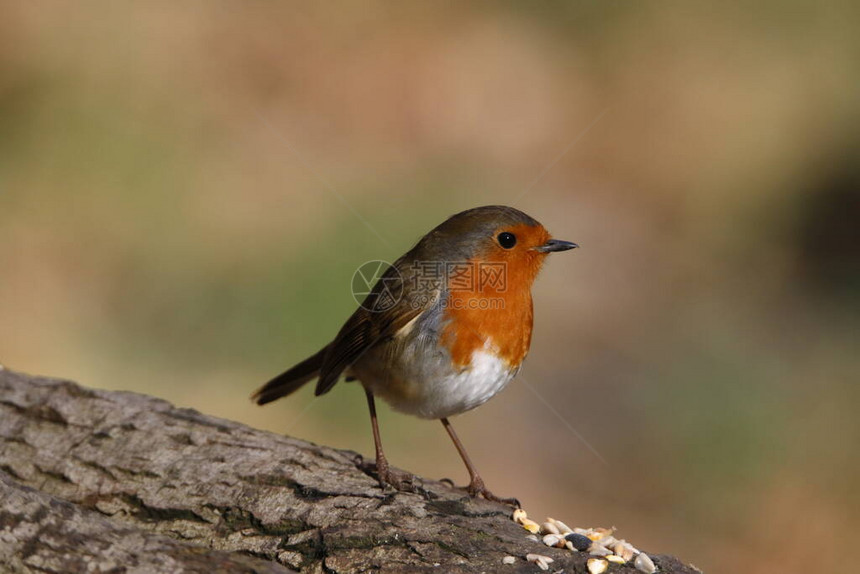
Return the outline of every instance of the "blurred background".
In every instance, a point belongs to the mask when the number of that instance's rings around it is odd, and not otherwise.
[[[484,204],[512,204],[542,221],[556,237],[580,242],[582,249],[552,257],[535,286],[536,331],[526,368],[502,395],[454,423],[489,486],[500,495],[517,495],[533,518],[552,516],[578,526],[618,526],[620,536],[645,549],[674,554],[708,571],[783,572],[840,571],[860,526],[858,331],[860,324],[860,64],[859,7],[846,2],[729,2],[721,4],[589,2],[502,3],[461,5],[348,2],[332,6],[259,2],[37,3],[5,1],[0,10],[0,364],[27,372],[71,378],[88,386],[139,391],[265,429],[373,455],[364,395],[356,384],[343,384],[316,401],[310,389],[262,409],[247,400],[256,386],[324,345],[356,306],[349,289],[355,269],[366,260],[396,258],[428,230],[456,211]],[[382,409],[382,434],[391,462],[412,472],[466,482],[466,473],[442,426]]]

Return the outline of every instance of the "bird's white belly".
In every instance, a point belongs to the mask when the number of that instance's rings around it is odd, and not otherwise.
[[[484,350],[474,352],[470,367],[462,371],[450,374],[437,382],[427,381],[424,399],[414,414],[426,418],[441,418],[467,411],[481,405],[501,391],[514,376],[516,371],[505,361]]]
[[[469,366],[461,369],[454,369],[447,354],[410,361],[389,368],[384,372],[372,372],[359,368],[354,370],[364,385],[398,411],[429,419],[444,418],[470,410],[484,403],[502,390],[516,374],[517,370],[486,348],[474,352]]]

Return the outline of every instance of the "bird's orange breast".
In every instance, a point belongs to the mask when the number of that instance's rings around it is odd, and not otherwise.
[[[468,367],[476,350],[485,349],[506,361],[514,368],[518,367],[527,354],[530,346],[533,322],[531,287],[544,258],[543,254],[532,251],[508,251],[496,250],[481,255],[464,263],[463,273],[451,272],[448,278],[448,296],[444,313],[446,321],[441,334],[441,342],[449,351],[455,366]],[[524,226],[514,230],[523,243],[542,244],[550,237],[543,227]]]

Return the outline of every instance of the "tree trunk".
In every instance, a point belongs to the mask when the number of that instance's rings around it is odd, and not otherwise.
[[[445,484],[418,478],[419,494],[382,491],[376,481],[357,466],[355,453],[323,447],[172,406],[163,400],[133,393],[90,390],[73,383],[0,370],[0,572],[312,572],[357,573],[362,572],[511,573],[540,571],[524,557],[532,552],[552,557],[551,570],[585,574],[588,555],[550,547],[526,538],[527,532],[512,521],[510,507],[468,497]],[[669,556],[651,555],[661,572],[693,574],[697,571]],[[612,565],[610,572],[637,572],[629,565]],[[502,565],[503,556],[516,557],[514,565]]]

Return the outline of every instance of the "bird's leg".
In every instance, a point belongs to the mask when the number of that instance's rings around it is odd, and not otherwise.
[[[521,506],[519,502],[516,498],[502,498],[495,495],[485,487],[483,480],[480,476],[475,468],[453,428],[446,418],[440,418],[442,423],[452,440],[468,470],[470,477],[470,483],[466,489],[469,495],[473,497],[482,496],[489,501],[499,502],[517,507]]]
[[[387,484],[400,491],[414,491],[411,475],[396,471],[390,468],[384,453],[380,436],[377,419],[374,396],[370,390],[365,389],[371,419],[376,455],[376,472],[378,481],[383,490]]]

